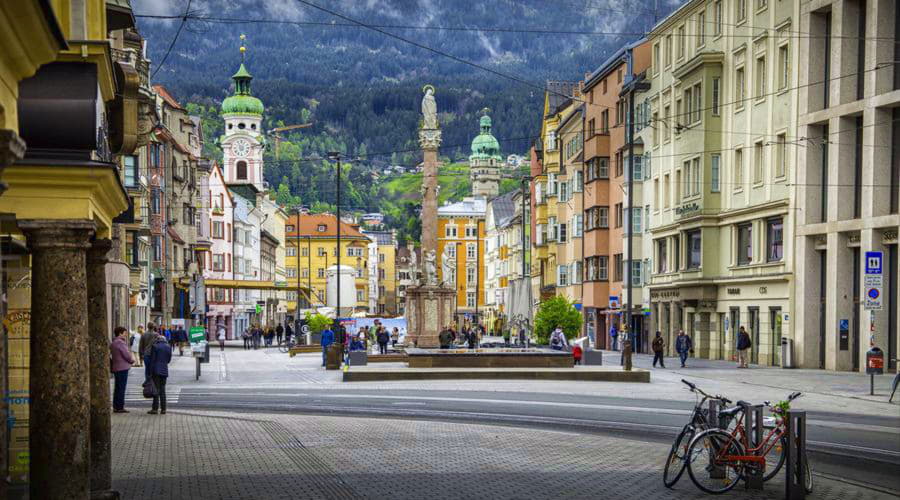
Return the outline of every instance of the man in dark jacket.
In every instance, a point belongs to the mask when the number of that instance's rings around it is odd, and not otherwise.
[[[145,367],[145,380],[151,379],[151,373],[149,361],[152,346],[158,336],[157,328],[155,324],[148,322],[147,329],[140,339],[139,346],[140,355],[143,359]]]
[[[684,368],[689,353],[692,349],[692,339],[685,334],[683,330],[679,330],[679,334],[676,338],[675,345],[676,350],[679,355],[681,363],[681,367]]]
[[[663,354],[665,345],[665,341],[661,335],[661,332],[657,331],[654,339],[651,346],[654,353],[653,366],[655,368],[658,361],[661,367],[665,369]]]
[[[387,346],[390,339],[390,335],[384,326],[378,328],[379,329],[376,335],[376,339],[379,346],[379,354],[387,354]]]
[[[276,335],[277,343],[279,346],[282,342],[284,334],[284,330],[283,326],[279,323],[276,327],[275,331]]]
[[[152,346],[148,364],[150,367],[152,380],[157,389],[157,395],[153,397],[152,409],[147,413],[152,414],[157,414],[158,408],[160,414],[166,414],[166,395],[165,391],[166,383],[169,374],[168,368],[172,355],[172,350],[164,336],[158,336],[156,341]]]

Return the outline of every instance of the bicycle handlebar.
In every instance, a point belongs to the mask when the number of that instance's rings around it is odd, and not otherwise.
[[[696,385],[691,383],[684,379],[680,380],[689,387],[692,391],[697,389]]]
[[[724,396],[718,395],[713,396],[706,393],[700,389],[694,384],[684,379],[680,380],[686,385],[687,385],[692,392],[697,392],[705,397],[705,398],[719,400],[726,404],[730,404],[733,402]]]

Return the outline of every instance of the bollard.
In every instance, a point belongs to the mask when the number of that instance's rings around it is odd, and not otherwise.
[[[745,402],[740,402],[744,419],[744,423],[745,429],[743,443],[745,454],[749,456],[756,456],[761,450],[754,452],[751,451],[752,448],[757,447],[762,440],[762,405],[754,405],[752,406]],[[745,467],[745,489],[761,490],[763,487],[763,480],[762,480],[764,468],[761,463],[756,462],[752,463],[748,462],[749,467]]]
[[[806,496],[806,474],[808,469],[806,462],[807,458],[806,449],[806,412],[789,410],[785,417],[786,432],[788,441],[786,457],[786,464],[785,499],[790,500],[803,500]]]
[[[632,357],[631,342],[627,339],[623,344],[623,354],[622,352],[623,360],[622,366],[623,364],[624,371],[632,371]]]
[[[724,420],[719,416],[719,411],[721,403],[717,400],[709,400],[708,418],[707,419],[709,428],[714,428],[725,429]],[[710,479],[725,479],[725,468],[716,465],[714,460],[715,454],[710,454],[709,475]]]

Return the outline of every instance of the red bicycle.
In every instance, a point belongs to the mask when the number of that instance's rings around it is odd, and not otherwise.
[[[731,430],[709,429],[698,434],[692,441],[688,449],[686,458],[689,475],[696,486],[707,493],[718,494],[726,492],[733,488],[745,475],[762,471],[763,480],[767,481],[776,475],[783,466],[786,458],[787,437],[785,421],[786,413],[792,401],[802,394],[797,392],[790,395],[786,401],[780,402],[773,406],[768,401],[764,403],[774,415],[774,425],[763,433],[762,441],[753,447],[749,446],[749,434],[745,426],[747,415],[742,412],[744,402],[739,402],[737,406],[721,411],[721,415],[729,419],[741,414],[735,427]],[[806,466],[806,490],[812,493],[812,478],[808,460],[804,457],[803,462]]]

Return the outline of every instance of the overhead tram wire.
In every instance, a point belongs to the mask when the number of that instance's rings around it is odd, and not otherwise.
[[[648,37],[650,33],[642,31],[604,31],[549,29],[529,27],[525,28],[495,27],[436,26],[420,25],[380,24],[361,25],[349,22],[303,21],[294,21],[279,19],[253,19],[230,17],[211,16],[196,14],[188,14],[187,19],[210,23],[233,24],[268,24],[293,25],[299,27],[342,27],[365,28],[371,27],[385,29],[394,29],[428,31],[507,33],[546,35],[601,36],[619,36]],[[672,37],[677,38],[681,37],[690,38],[702,36],[706,37],[743,38],[757,38],[760,34],[727,34],[723,33],[719,35],[690,33],[678,34],[673,32]],[[136,18],[161,20],[182,19],[183,15],[169,15],[135,14]],[[865,37],[842,35],[831,35],[827,38],[839,39],[880,40],[889,41],[894,39],[889,37]],[[810,35],[790,36],[796,39],[810,38],[814,39],[825,38],[825,35]],[[752,27],[747,27],[752,29],[769,30],[774,28]],[[715,22],[706,20],[707,25]],[[803,33],[787,31],[784,33]],[[726,22],[722,25],[731,25]]]
[[[181,21],[174,37],[169,45],[163,58],[150,76],[151,81],[164,65],[173,48],[186,24],[191,12],[190,8],[193,0],[188,0],[186,8],[182,16],[180,15]]]

